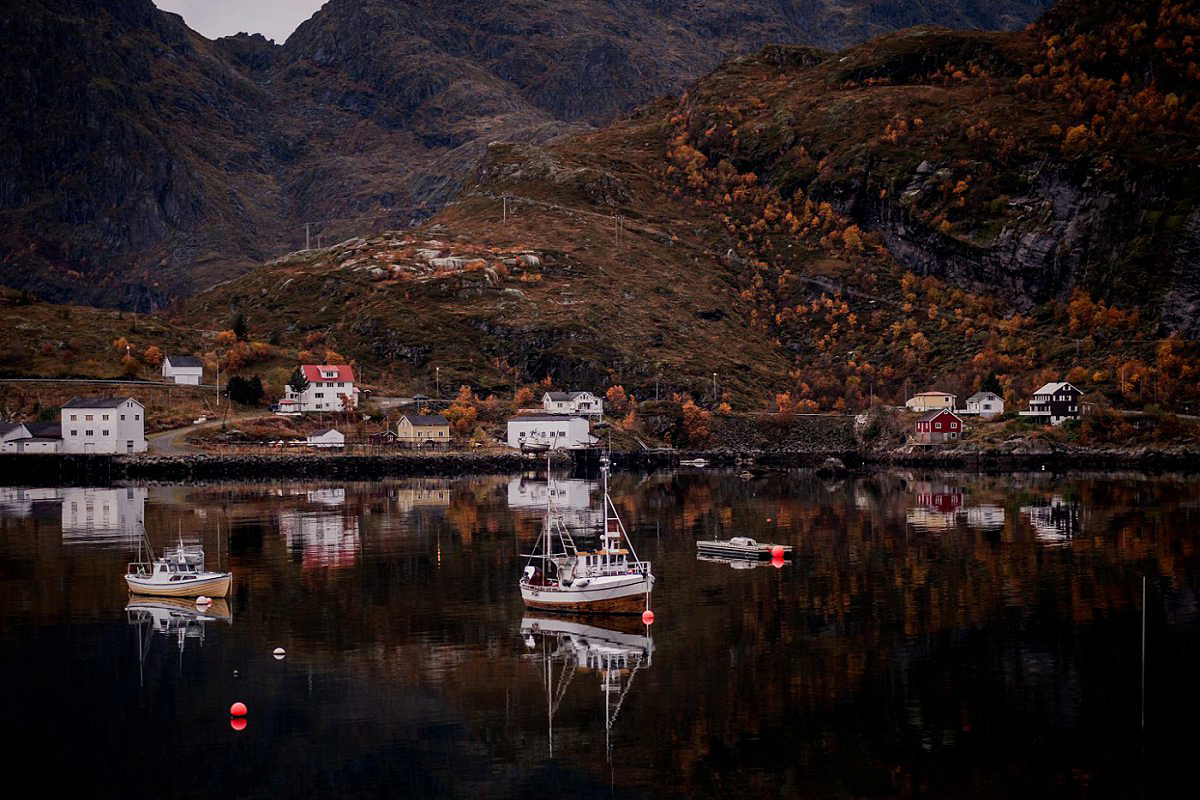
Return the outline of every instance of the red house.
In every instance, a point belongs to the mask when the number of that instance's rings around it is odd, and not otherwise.
[[[935,409],[926,413],[919,418],[915,425],[915,440],[920,443],[941,443],[958,440],[964,430],[962,420],[950,410],[944,409]]]

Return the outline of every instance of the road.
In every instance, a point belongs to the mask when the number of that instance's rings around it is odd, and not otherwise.
[[[199,451],[187,443],[187,437],[198,430],[220,426],[222,422],[231,423],[268,416],[260,411],[247,411],[229,415],[227,419],[217,417],[200,424],[194,424],[170,430],[162,431],[147,435],[148,453],[152,455],[181,455]]]

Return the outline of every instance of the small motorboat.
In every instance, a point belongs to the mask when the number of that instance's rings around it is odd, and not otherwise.
[[[785,557],[793,551],[791,546],[766,543],[760,543],[749,537],[733,537],[728,540],[701,540],[696,542],[698,550],[703,554],[738,558],[770,558],[777,552],[781,552]]]
[[[201,595],[220,598],[229,595],[233,573],[209,571],[205,569],[203,548],[199,545],[185,545],[181,543],[177,547],[165,549],[160,557],[155,558],[151,549],[147,560],[139,560],[128,564],[125,579],[130,592],[139,595],[163,597],[196,597]],[[149,544],[143,535],[143,544],[149,549]]]

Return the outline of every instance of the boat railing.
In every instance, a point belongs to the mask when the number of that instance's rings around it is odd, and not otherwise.
[[[154,570],[154,563],[143,561],[127,562],[127,574],[140,575],[148,576],[153,574]]]

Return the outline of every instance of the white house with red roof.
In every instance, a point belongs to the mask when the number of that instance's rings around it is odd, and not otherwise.
[[[350,397],[350,408],[357,408],[359,400],[359,390],[354,386],[355,379],[353,369],[350,365],[302,365],[300,369],[309,385],[301,392],[296,392],[289,384],[285,389],[285,395],[280,406],[302,412],[317,411],[334,412],[344,410],[343,397]]]

